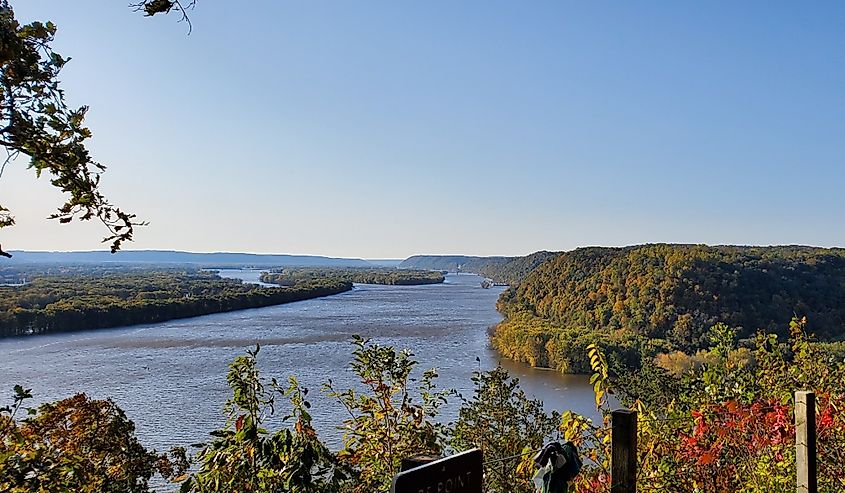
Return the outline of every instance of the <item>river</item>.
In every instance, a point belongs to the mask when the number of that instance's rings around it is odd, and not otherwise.
[[[321,384],[331,378],[340,389],[355,385],[354,376],[348,371],[353,333],[371,338],[378,343],[412,350],[422,369],[436,366],[439,372],[438,387],[456,389],[468,397],[472,392],[471,372],[501,364],[520,380],[525,393],[543,400],[547,409],[569,409],[596,417],[592,393],[586,377],[533,369],[501,358],[488,346],[488,328],[501,319],[494,305],[503,288],[481,289],[478,275],[452,275],[442,284],[418,286],[355,285],[354,290],[329,297],[270,307],[218,314],[149,325],[7,339],[0,340],[0,395],[10,396],[15,383],[32,389],[36,403],[84,392],[95,398],[111,397],[135,422],[141,443],[160,450],[207,440],[209,431],[224,425],[222,409],[229,392],[225,379],[228,362],[260,341],[259,363],[263,376],[284,382],[293,374],[309,389],[316,429],[331,446],[340,446],[340,433],[335,427],[344,416],[341,407],[320,393]],[[257,281],[257,274],[250,271],[223,271],[221,275]],[[451,404],[443,419],[454,418],[456,406]]]

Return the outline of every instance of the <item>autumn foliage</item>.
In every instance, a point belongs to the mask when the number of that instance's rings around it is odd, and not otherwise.
[[[789,344],[780,344],[774,335],[758,334],[753,343],[753,364],[737,364],[733,355],[737,350],[736,331],[722,324],[714,326],[711,335],[714,342],[704,366],[681,375],[669,395],[646,394],[629,387],[614,387],[613,376],[605,372],[601,356],[593,357],[598,405],[604,411],[605,421],[596,425],[577,415],[565,414],[562,427],[581,444],[591,464],[577,481],[575,492],[605,492],[612,483],[609,468],[611,422],[604,392],[615,390],[624,403],[638,411],[638,491],[724,493],[740,491],[761,493],[796,491],[794,390],[804,389],[816,391],[819,475],[820,491],[836,492],[845,490],[845,417],[845,360],[824,345],[813,343],[806,332],[806,320],[792,320]]]
[[[659,367],[660,357],[634,370],[618,366],[597,343],[585,348],[597,405],[604,418],[597,422],[571,411],[547,414],[539,402],[528,399],[502,368],[475,374],[475,395],[458,399],[462,405],[456,423],[442,423],[438,409],[453,393],[436,389],[436,372],[429,370],[414,384],[416,362],[410,353],[356,338],[351,369],[360,379],[360,389],[341,391],[328,382],[324,390],[346,408],[349,417],[343,421],[344,448],[331,452],[312,427],[306,391],[292,379],[288,388],[259,377],[255,350],[233,361],[227,378],[233,393],[224,427],[211,432],[211,441],[201,448],[188,475],[182,450],[166,455],[145,450],[134,436],[134,424],[110,401],[93,401],[83,395],[41,406],[22,419],[16,415],[29,393],[18,386],[14,404],[0,414],[0,491],[82,491],[145,492],[154,473],[181,484],[182,491],[211,492],[225,491],[338,493],[386,491],[403,458],[417,453],[446,454],[481,446],[487,460],[485,482],[487,491],[531,491],[531,451],[549,439],[574,441],[583,457],[584,467],[569,489],[581,493],[604,493],[611,488],[611,395],[638,414],[638,492],[769,493],[796,491],[794,393],[797,389],[814,390],[817,397],[817,430],[820,492],[845,492],[845,373],[845,360],[836,347],[813,342],[805,320],[792,320],[788,342],[760,332],[753,340],[738,341],[736,330],[719,323],[710,330],[711,345],[695,364],[676,374]],[[275,411],[277,397],[290,402],[290,427],[274,431],[264,429],[262,422]]]

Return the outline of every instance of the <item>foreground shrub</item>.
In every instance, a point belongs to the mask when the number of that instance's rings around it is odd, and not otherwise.
[[[411,374],[417,364],[409,350],[397,351],[393,347],[382,346],[357,336],[354,340],[353,360],[350,366],[365,391],[337,390],[330,380],[325,386],[326,392],[343,406],[350,416],[343,422],[341,428],[344,432],[344,449],[337,454],[343,462],[358,472],[357,483],[350,491],[364,493],[388,490],[393,477],[400,471],[402,459],[422,454],[439,455],[443,450],[446,440],[447,427],[435,420],[450,391],[438,391],[434,382],[438,374],[432,369],[424,372],[414,392]]]
[[[145,449],[136,439],[134,423],[127,418],[122,410],[110,400],[93,400],[81,394],[29,410],[29,417],[21,421],[15,421],[15,414],[20,411],[25,400],[32,396],[29,392],[17,386],[13,406],[3,409],[0,419],[0,492],[147,492],[150,478],[157,473],[166,479],[179,480],[187,467],[183,449],[174,449],[170,457]]]
[[[257,346],[255,350],[247,351],[247,355],[237,357],[231,365],[226,379],[234,395],[227,403],[228,418],[225,427],[210,433],[215,439],[205,446],[198,455],[199,471],[188,478],[182,485],[181,492],[223,493],[232,492],[273,493],[341,492],[341,485],[351,477],[350,473],[319,439],[311,425],[310,404],[305,399],[308,390],[299,385],[295,378],[291,377],[288,388],[282,389],[274,378],[267,389],[261,380],[256,359],[261,347]],[[293,410],[284,420],[294,420],[294,429],[284,429],[271,433],[262,427],[263,421],[275,412],[276,397],[288,398]]]
[[[469,399],[461,397],[462,406],[459,412],[459,417],[452,430],[451,445],[459,451],[476,447],[482,450],[487,461],[485,468],[485,490],[489,493],[532,493],[534,489],[530,481],[533,474],[532,458],[534,450],[543,446],[545,440],[557,434],[556,430],[561,416],[555,412],[549,415],[545,412],[541,401],[529,399],[519,387],[518,379],[510,377],[505,369],[498,367],[490,371],[474,373],[472,379],[475,385],[474,393]]]

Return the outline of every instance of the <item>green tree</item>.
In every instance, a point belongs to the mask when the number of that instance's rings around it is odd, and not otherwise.
[[[471,398],[461,397],[462,403],[458,419],[453,428],[450,443],[457,451],[478,447],[483,451],[485,458],[485,490],[490,493],[530,493],[534,491],[530,478],[534,469],[530,466],[534,450],[542,446],[545,439],[555,436],[561,416],[556,412],[549,414],[545,412],[541,401],[529,399],[519,387],[518,379],[510,377],[505,369],[498,367],[486,372],[475,372],[472,379],[476,387]]]

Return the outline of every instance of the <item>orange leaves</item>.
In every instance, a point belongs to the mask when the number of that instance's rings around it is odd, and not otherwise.
[[[111,400],[91,400],[82,393],[73,397],[40,406],[34,415],[17,423],[14,436],[0,442],[0,469],[20,481],[12,491],[66,491],[93,492],[106,491],[105,485],[118,483],[137,486],[139,491],[144,490],[148,480],[156,471],[167,478],[182,475],[187,465],[184,454],[159,455],[146,450],[138,441],[134,434],[134,425]],[[0,482],[0,489],[5,490]]]
[[[712,451],[707,451],[699,457],[698,462],[699,465],[708,465],[714,462],[716,458],[716,454]]]

